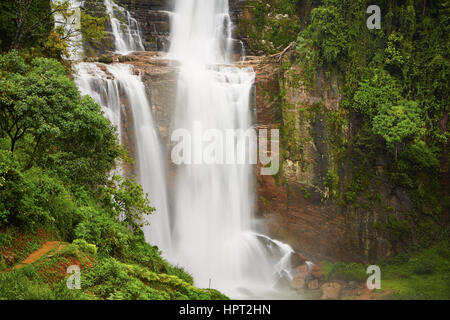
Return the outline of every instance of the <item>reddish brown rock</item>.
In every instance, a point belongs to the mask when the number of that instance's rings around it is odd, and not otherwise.
[[[323,265],[322,262],[318,262],[320,263],[315,264],[312,269],[311,274],[314,277],[318,279],[322,279],[324,277],[324,273],[322,269]]]
[[[330,190],[324,183],[330,168],[337,168],[339,172],[339,181],[348,184],[354,177],[351,161],[337,162],[332,141],[334,134],[326,124],[328,112],[337,112],[347,117],[340,103],[342,95],[338,76],[325,77],[321,70],[312,91],[301,81],[303,70],[296,63],[286,70],[281,70],[277,55],[275,60],[270,57],[251,57],[243,64],[254,67],[256,75],[256,86],[255,95],[258,129],[275,129],[280,127],[280,109],[283,127],[289,134],[281,144],[280,171],[276,176],[261,176],[259,166],[256,168],[258,200],[256,211],[258,215],[266,220],[270,236],[290,244],[295,250],[303,252],[310,260],[319,260],[357,261],[364,263],[373,262],[392,253],[393,249],[387,238],[376,229],[376,223],[387,218],[381,207],[374,206],[369,209],[363,206],[356,207],[350,206],[343,208],[334,197],[336,190]],[[381,184],[372,192],[380,194],[383,199],[387,199],[392,192],[389,186]],[[408,201],[403,198],[392,205],[396,213],[406,209]],[[339,133],[341,138],[345,141],[351,138],[350,126],[342,126]],[[318,112],[314,107],[318,101],[323,107]],[[285,53],[284,58],[288,59],[291,54]],[[281,92],[284,98],[279,99]]]
[[[297,252],[293,252],[292,254],[291,252],[291,258],[290,256],[291,263],[291,267],[294,268],[295,268],[301,265],[305,264],[305,263],[307,260],[304,256]]]
[[[308,273],[308,268],[306,264],[303,264],[293,269],[294,278],[295,277],[306,279],[308,277],[309,271]]]

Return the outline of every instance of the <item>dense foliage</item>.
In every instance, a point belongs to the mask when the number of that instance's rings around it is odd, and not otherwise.
[[[380,158],[386,163],[387,177],[391,186],[409,192],[415,206],[407,214],[408,227],[399,229],[404,231],[402,242],[424,245],[444,234],[449,222],[450,200],[448,184],[449,178],[448,152],[450,132],[448,124],[450,64],[449,55],[450,50],[449,31],[450,2],[446,0],[429,2],[425,1],[379,1],[375,3],[363,0],[354,1],[346,0],[301,1],[293,0],[249,1],[250,16],[240,27],[249,29],[249,46],[255,50],[263,50],[268,53],[279,52],[292,42],[296,42],[296,59],[282,66],[282,71],[288,69],[292,64],[301,66],[302,74],[296,78],[291,77],[289,84],[293,87],[305,84],[309,90],[324,89],[316,87],[321,77],[330,80],[337,77],[342,97],[339,111],[323,111],[332,122],[333,152],[337,167],[345,165],[345,159],[351,159],[353,181],[344,183],[333,170],[328,173],[335,175],[337,197],[342,205],[349,204],[369,190],[368,185],[378,179],[375,169]],[[282,113],[282,136],[286,157],[294,158],[302,151],[294,149],[298,144],[293,133],[295,121]],[[366,13],[368,5],[377,4],[381,10],[381,29],[368,29],[365,23],[371,14]],[[390,229],[403,224],[400,220],[390,225],[380,225],[380,230],[397,232]],[[344,126],[351,131],[349,138],[342,139]],[[275,31],[281,36],[273,36],[264,29]],[[283,26],[278,25],[284,18],[290,21]],[[271,16],[277,18],[277,25],[270,22]],[[323,179],[327,187],[328,176]],[[300,26],[300,31],[292,34]]]
[[[129,179],[110,174],[124,153],[118,142],[115,129],[101,112],[100,106],[87,96],[81,97],[75,84],[67,75],[65,67],[56,60],[38,57],[27,63],[15,50],[0,56],[0,253],[0,269],[7,269],[17,263],[32,251],[38,249],[43,229],[51,238],[74,244],[56,255],[70,256],[60,260],[42,260],[43,268],[38,272],[35,265],[16,271],[0,274],[0,298],[17,299],[23,298],[58,299],[72,298],[145,299],[193,298],[203,299],[224,297],[215,291],[201,291],[192,286],[193,279],[181,269],[172,266],[162,259],[158,248],[146,243],[141,227],[146,223],[145,215],[151,214],[153,210],[140,185]],[[90,262],[84,266],[83,291],[78,293],[72,292],[65,287],[65,268],[61,277],[49,277],[49,264],[70,265],[73,259],[82,260],[78,255],[79,245],[95,248],[86,253]],[[22,237],[31,237],[30,246],[21,242]]]
[[[362,136],[373,136],[371,143],[358,146],[362,152],[366,165],[360,169],[370,173],[380,149],[390,159],[388,168],[391,184],[409,190],[416,205],[411,213],[415,225],[431,221],[442,227],[448,226],[449,197],[448,190],[449,165],[447,156],[450,133],[448,126],[449,91],[448,86],[450,74],[449,46],[448,42],[450,1],[425,2],[419,1],[408,1],[400,3],[393,1],[382,1],[378,3],[382,13],[382,25],[380,30],[370,30],[365,26],[368,15],[364,12],[371,3],[364,1],[335,1],[329,0],[312,10],[308,26],[298,35],[299,61],[307,69],[322,68],[328,72],[341,74],[343,81],[343,93],[342,106],[353,114],[354,137],[350,144]],[[315,61],[306,59],[309,56],[318,57]],[[358,149],[351,155],[358,158]],[[371,159],[366,156],[371,153],[375,156]]]
[[[319,126],[317,119],[324,120],[325,128],[320,133],[320,139],[328,139],[331,155],[326,174],[322,174],[323,198],[332,200],[342,208],[342,212],[356,212],[359,207],[377,216],[376,233],[388,240],[393,253],[417,252],[419,264],[426,264],[424,253],[437,242],[449,243],[450,201],[449,187],[450,175],[448,156],[450,132],[448,122],[450,66],[450,44],[449,37],[450,0],[433,1],[409,0],[405,1],[383,0],[374,2],[363,0],[257,0],[249,2],[248,12],[240,28],[249,35],[248,45],[257,54],[272,54],[280,60],[280,94],[272,98],[280,102],[279,118],[282,143],[282,156],[290,161],[300,161],[300,166],[308,167],[302,161],[303,149],[311,137],[302,137],[299,126]],[[304,88],[315,98],[322,96],[316,92],[338,93],[338,110],[328,110],[323,101],[317,101],[308,108],[300,108],[300,119],[293,115],[296,109],[286,101],[286,92]],[[378,5],[381,10],[381,29],[368,29],[366,22],[370,15],[366,10],[371,5]],[[447,255],[439,257],[439,273],[432,277],[433,284],[448,271]],[[401,194],[399,202],[408,203],[400,211],[390,202],[389,195]],[[431,296],[443,298],[448,287],[437,286]],[[413,296],[411,289],[418,278],[404,278],[409,287],[407,295]],[[282,49],[291,46],[295,42],[295,49],[287,54]],[[432,286],[431,282],[421,281],[420,284]],[[422,288],[424,297],[431,293]],[[305,198],[309,197],[309,192],[305,190]],[[342,268],[352,267],[342,263]]]
[[[142,230],[147,221],[146,216],[154,211],[142,187],[133,180],[114,175],[116,165],[130,159],[118,143],[116,130],[106,118],[97,103],[89,96],[82,97],[70,76],[71,66],[63,57],[68,56],[69,41],[73,42],[77,33],[82,32],[86,48],[110,48],[111,39],[105,39],[106,12],[92,9],[103,6],[103,1],[87,1],[81,12],[81,30],[54,25],[54,13],[68,23],[75,12],[68,10],[69,1],[27,0],[0,2],[1,51],[0,58],[0,300],[5,299],[222,299],[227,298],[215,290],[203,290],[193,287],[193,278],[180,268],[172,266],[163,259],[158,248],[147,243]],[[12,269],[32,252],[40,248],[47,240],[59,240],[61,245],[31,265],[16,270]],[[82,268],[81,290],[69,290],[66,285],[67,267],[74,264]]]

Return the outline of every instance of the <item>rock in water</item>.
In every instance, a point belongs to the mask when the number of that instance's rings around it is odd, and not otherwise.
[[[294,277],[297,277],[305,279],[307,278],[309,273],[308,270],[308,266],[305,264],[304,264],[297,267],[293,270]]]
[[[292,252],[291,255],[291,266],[293,269],[299,266],[304,264],[307,260],[303,255],[297,252]]]

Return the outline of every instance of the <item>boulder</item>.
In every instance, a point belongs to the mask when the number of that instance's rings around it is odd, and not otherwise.
[[[318,262],[320,263],[315,264],[312,269],[311,274],[314,277],[318,279],[322,279],[324,277],[324,273],[322,267],[323,267],[322,262]]]
[[[319,284],[318,279],[313,279],[309,281],[308,282],[308,289],[313,290],[319,289]]]
[[[293,270],[294,277],[303,278],[301,279],[305,279],[307,278],[309,273],[308,268],[309,267],[305,264],[304,264],[297,267]]]
[[[339,299],[342,288],[341,284],[337,282],[325,282],[321,287],[322,292],[322,296],[319,298],[322,300],[335,300]]]
[[[300,290],[305,288],[306,284],[306,283],[305,279],[297,276],[296,276],[291,280],[290,284],[291,288],[295,289],[296,290]]]
[[[291,266],[293,269],[301,265],[305,264],[305,263],[307,260],[303,255],[297,252],[292,252],[291,255],[290,259],[291,263]]]

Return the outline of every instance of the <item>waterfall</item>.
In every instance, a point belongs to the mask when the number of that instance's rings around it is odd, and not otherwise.
[[[114,3],[113,0],[104,0],[104,5],[105,3],[107,13],[109,16],[113,35],[115,42],[115,48],[117,53],[126,54],[136,51],[145,51],[139,30],[139,26],[136,20],[131,16],[129,12],[122,7]]]
[[[99,104],[107,119],[117,128],[119,139],[122,137],[121,122],[121,104],[118,83],[112,80],[105,72],[101,70],[97,64],[91,63],[79,63],[74,65],[75,77],[75,81],[80,91],[81,95],[89,95]]]
[[[254,180],[253,166],[249,164],[183,164],[178,166],[174,196],[175,207],[173,228],[172,257],[194,275],[195,284],[200,287],[208,287],[210,279],[213,286],[235,298],[242,296],[240,289],[250,290],[253,295],[261,295],[275,284],[281,270],[290,271],[289,257],[292,250],[289,246],[253,232]],[[213,129],[222,132],[229,130],[247,130],[253,126],[250,98],[255,76],[252,68],[236,68],[231,61],[233,46],[231,19],[228,10],[228,0],[177,0],[172,19],[171,46],[167,57],[180,61],[176,112],[172,129],[182,128],[194,134],[199,123],[204,130]],[[205,148],[202,141],[193,139],[193,150]],[[225,154],[235,152],[227,146]]]
[[[82,95],[90,95],[101,107],[105,115],[117,129],[119,138],[122,138],[123,126],[122,116],[126,107],[130,108],[133,120],[133,126],[135,134],[134,140],[136,148],[135,156],[138,174],[138,181],[142,185],[144,192],[148,193],[152,206],[156,208],[152,215],[145,218],[151,222],[149,226],[144,226],[144,233],[147,241],[158,246],[163,252],[166,257],[171,252],[170,229],[165,176],[166,172],[163,156],[163,150],[153,120],[150,103],[147,97],[145,87],[139,75],[134,74],[132,65],[126,64],[113,64],[109,65],[98,63],[91,63],[79,62],[74,65],[74,71],[75,81]],[[136,20],[130,16],[130,13],[110,0],[104,0],[110,18],[116,45],[117,53],[125,53],[138,50],[144,50]],[[76,61],[82,60],[81,31],[73,45],[75,54],[71,54],[70,59]],[[76,0],[71,0],[71,9],[80,8],[81,2]],[[115,14],[120,14],[127,19],[125,24],[114,17]]]
[[[164,253],[170,253],[170,239],[169,216],[167,208],[167,198],[165,176],[165,166],[162,156],[162,147],[154,125],[149,102],[147,98],[144,85],[139,76],[133,74],[131,65],[119,64],[103,65],[105,72],[95,63],[78,63],[75,67],[76,75],[75,80],[82,94],[89,95],[100,104],[106,116],[118,130],[120,138],[122,131],[121,114],[125,105],[129,106],[132,112],[133,124],[135,135],[136,153],[135,157],[138,170],[139,183],[143,186],[144,191],[149,194],[151,205],[157,209],[148,219],[152,224],[143,228],[147,241],[153,244],[157,244]]]
[[[139,172],[139,181],[145,191],[149,194],[152,206],[156,207],[156,211],[148,218],[150,225],[144,227],[144,231],[147,241],[152,244],[156,244],[165,254],[166,258],[170,254],[171,248],[169,218],[165,175],[166,173],[162,149],[154,123],[149,102],[146,93],[144,85],[139,76],[133,74],[130,65],[120,64],[107,65],[107,71],[112,74],[122,90],[131,107],[135,132],[135,141],[137,153],[136,160]]]

